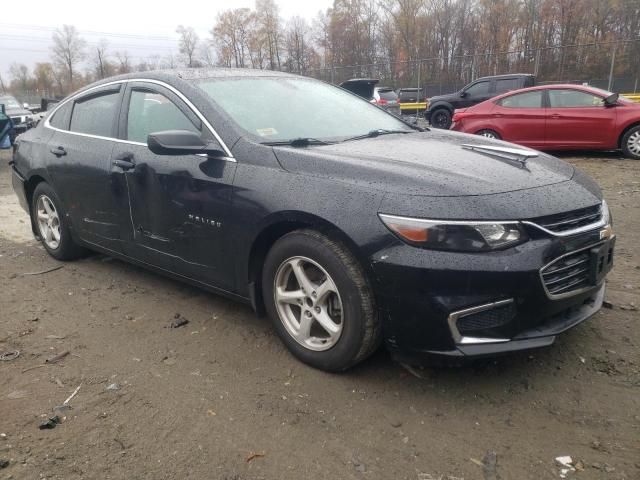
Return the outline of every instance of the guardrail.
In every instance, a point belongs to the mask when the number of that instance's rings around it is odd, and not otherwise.
[[[620,94],[624,97],[635,102],[640,103],[640,94],[634,93],[632,94]]]

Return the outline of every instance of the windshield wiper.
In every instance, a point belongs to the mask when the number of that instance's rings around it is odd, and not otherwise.
[[[300,147],[304,147],[312,145],[329,145],[334,142],[330,142],[308,137],[301,137],[288,140],[277,141],[267,142],[261,142],[261,144],[271,146],[285,146]]]
[[[407,130],[398,130],[378,129],[374,129],[365,134],[347,138],[341,141],[344,142],[353,140],[357,140],[369,138],[374,138],[382,135],[395,134],[408,134],[414,132]]]

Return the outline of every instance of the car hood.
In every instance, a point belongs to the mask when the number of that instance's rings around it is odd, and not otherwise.
[[[455,92],[453,93],[439,95],[431,97],[429,97],[429,103],[430,105],[440,101],[444,101],[449,102],[453,101],[460,100],[460,96],[459,92]]]
[[[463,148],[465,144],[512,148],[517,148],[533,152],[523,147],[482,137],[440,130],[433,130],[424,133],[395,134],[329,145],[303,148],[275,147],[274,151],[283,168],[293,173],[326,177],[350,183],[354,183],[384,191],[413,195],[436,196],[475,196],[510,192],[557,184],[570,180],[574,174],[574,169],[570,164],[537,151],[537,157],[527,159],[525,163],[509,160]]]
[[[30,116],[31,112],[28,110],[21,108],[15,108],[11,109],[5,109],[6,115],[11,116],[9,117],[26,116]]]

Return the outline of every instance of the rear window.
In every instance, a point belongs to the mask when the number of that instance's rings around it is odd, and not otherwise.
[[[388,101],[393,101],[398,99],[398,95],[393,90],[389,89],[379,89],[378,91],[379,97]]]
[[[70,128],[71,131],[81,133],[105,137],[113,137],[113,127],[115,118],[119,103],[119,92],[111,92],[76,101],[73,109]]]

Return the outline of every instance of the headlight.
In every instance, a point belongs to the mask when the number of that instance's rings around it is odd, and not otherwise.
[[[430,220],[379,214],[380,219],[390,230],[404,241],[412,245],[428,249],[473,252],[496,250],[519,244],[527,240],[527,236],[519,222],[463,221]]]

